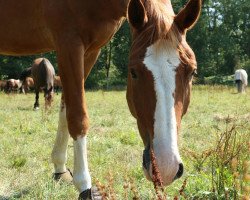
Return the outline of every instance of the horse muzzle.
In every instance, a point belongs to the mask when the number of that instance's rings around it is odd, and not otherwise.
[[[182,163],[180,162],[176,163],[175,162],[174,168],[175,168],[174,172],[171,173],[171,176],[168,172],[173,170],[168,170],[168,167],[159,167],[158,169],[161,175],[160,175],[164,185],[168,185],[172,183],[174,181],[182,176],[184,171],[184,167]],[[150,150],[150,145],[147,145],[143,152],[143,163],[142,161],[143,169],[144,173],[146,177],[149,181],[152,181],[153,174],[152,173],[152,166]],[[164,173],[161,173],[162,172]]]

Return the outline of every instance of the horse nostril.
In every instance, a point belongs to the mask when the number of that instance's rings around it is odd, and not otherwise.
[[[183,175],[184,167],[182,163],[181,164],[180,162],[178,171],[174,179],[175,180],[179,178]]]

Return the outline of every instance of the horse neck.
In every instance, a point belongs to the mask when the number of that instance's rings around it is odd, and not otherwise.
[[[31,76],[31,68],[29,68],[27,69],[21,73],[20,77],[20,81],[22,81],[23,82],[26,78]]]
[[[72,9],[72,11],[77,14],[80,18],[90,15],[90,20],[93,19],[101,18],[103,22],[104,23],[105,23],[110,20],[113,21],[119,20],[123,17],[126,17],[128,4],[130,0],[91,0],[93,1],[87,0],[75,0],[70,2]],[[86,12],[82,16],[82,12],[83,8]],[[93,13],[97,13],[95,15],[97,16],[93,17]]]
[[[127,8],[130,0],[113,0],[113,7],[116,8],[120,8],[116,10],[118,10],[118,15],[120,15],[122,17],[126,17],[127,13]]]

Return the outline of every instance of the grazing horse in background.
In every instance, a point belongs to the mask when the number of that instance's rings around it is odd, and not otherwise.
[[[21,73],[19,78],[22,82],[22,89],[21,87],[22,93],[26,93],[26,79],[30,77],[31,75],[31,67],[24,69]]]
[[[58,94],[58,91],[62,89],[62,85],[61,81],[60,76],[55,76],[54,79],[54,89],[57,94]]]
[[[0,91],[4,91],[6,89],[6,85],[7,81],[5,80],[0,80]]]
[[[235,71],[235,77],[234,75],[235,81],[237,88],[238,93],[244,93],[246,90],[248,83],[248,77],[247,72],[243,69],[239,69]]]
[[[74,164],[73,183],[80,192],[79,199],[88,199],[95,198],[96,192],[91,190],[92,185],[87,160],[87,134],[89,127],[89,120],[85,95],[84,84],[100,52],[100,48],[108,42],[119,28],[126,17],[128,18],[132,32],[132,46],[130,51],[128,76],[127,99],[130,111],[136,119],[145,148],[143,155],[143,168],[148,179],[152,179],[152,166],[150,159],[149,150],[153,148],[158,166],[164,185],[168,185],[183,174],[183,165],[179,153],[177,143],[177,134],[179,130],[182,116],[186,113],[189,103],[192,77],[197,67],[195,56],[186,41],[186,33],[195,23],[199,16],[201,8],[201,0],[190,0],[184,8],[175,16],[170,0],[74,0],[70,1],[64,0],[25,0],[21,1],[13,0],[7,1],[0,1],[0,53],[11,55],[25,55],[46,52],[56,50],[60,78],[62,82],[63,90],[57,136],[52,155],[56,177],[62,177],[68,173],[66,166],[67,149],[69,134],[74,140]]]
[[[35,60],[34,60],[33,64],[31,68],[31,74],[34,81],[34,85],[36,96],[36,100],[34,105],[34,109],[38,109],[39,107],[39,93],[40,89],[43,89],[44,93],[45,101],[45,108],[50,107],[53,100],[54,84],[54,80],[55,72],[54,68],[47,58],[39,58]]]
[[[26,77],[24,81],[23,80],[22,89],[23,93],[26,93],[32,89],[34,89],[34,82],[33,78],[30,77]]]
[[[52,99],[53,101],[54,84],[54,80],[55,72],[54,68],[47,58],[38,58],[33,61],[32,67],[26,69],[21,73],[20,78],[23,82],[27,79],[26,78],[31,76],[33,80],[35,91],[36,96],[35,99],[34,110],[40,109],[39,108],[39,92],[41,88],[44,92],[45,102],[45,108],[46,108],[51,105]]]
[[[22,82],[22,81],[18,79],[8,79],[6,82],[6,93],[17,92],[20,88],[21,90]]]

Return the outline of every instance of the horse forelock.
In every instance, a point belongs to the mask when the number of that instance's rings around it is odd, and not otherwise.
[[[146,48],[154,43],[159,40],[167,40],[169,46],[176,48],[180,52],[185,53],[181,44],[181,39],[182,41],[181,35],[174,21],[175,16],[170,1],[165,1],[157,0],[147,1],[145,0],[143,1],[148,21],[144,28],[139,32],[137,37],[132,43],[132,48],[134,48],[132,54],[137,55],[142,48]],[[162,45],[159,45],[159,51],[162,50]],[[157,50],[157,44],[156,47]]]
[[[178,27],[174,20],[175,16],[170,0],[153,0],[149,1],[145,0],[145,4],[144,5],[147,12],[148,19],[148,27],[140,34],[145,36],[140,39],[143,41],[136,41],[143,45],[137,45],[142,47],[146,45],[146,44],[150,45],[154,44],[155,52],[157,54],[164,50],[163,48],[168,51],[168,49],[176,49],[179,53],[181,62],[185,64],[196,65],[196,60],[191,48],[187,45],[185,37],[186,32],[182,33],[180,32]],[[165,41],[166,46],[161,44]],[[156,42],[161,40],[162,42]],[[183,65],[179,66],[183,68]]]

